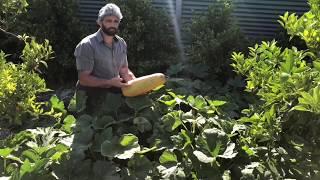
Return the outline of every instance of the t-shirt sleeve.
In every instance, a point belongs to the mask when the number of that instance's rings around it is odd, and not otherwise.
[[[76,59],[76,66],[78,71],[91,71],[93,70],[94,62],[94,55],[93,50],[89,43],[79,43],[76,47],[74,53],[74,55]]]
[[[124,48],[123,52],[124,50],[124,55],[122,61],[122,65],[120,66],[124,67],[128,67],[127,52],[127,45],[125,41],[124,42],[123,50]]]

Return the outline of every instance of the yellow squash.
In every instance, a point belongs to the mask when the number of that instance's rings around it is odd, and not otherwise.
[[[124,87],[122,88],[122,92],[124,96],[131,97],[137,96],[145,94],[154,89],[164,84],[166,81],[165,75],[161,73],[154,73],[154,74],[143,76],[132,80],[127,83],[131,86]]]

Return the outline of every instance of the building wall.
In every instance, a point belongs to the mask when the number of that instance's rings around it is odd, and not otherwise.
[[[283,15],[287,11],[296,13],[300,15],[309,10],[307,0],[233,0],[235,8],[233,14],[242,31],[250,38],[267,39],[274,37],[281,27],[277,21],[279,19],[279,15]],[[154,7],[165,10],[169,13],[176,15],[176,19],[179,24],[186,24],[190,23],[193,16],[205,13],[208,8],[213,2],[212,0],[151,0]],[[78,0],[80,9],[79,11],[79,15],[83,23],[86,23],[92,26],[95,26],[95,22],[99,9],[106,4],[107,0]]]

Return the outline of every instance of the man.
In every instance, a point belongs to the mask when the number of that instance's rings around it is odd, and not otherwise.
[[[87,93],[89,104],[86,105],[97,104],[94,101],[101,99],[101,95],[107,92],[114,92],[119,93],[121,87],[128,86],[128,81],[134,79],[135,77],[128,67],[127,56],[127,46],[125,41],[120,37],[115,34],[117,34],[120,21],[123,17],[119,7],[113,3],[109,3],[100,9],[98,16],[97,22],[100,27],[97,32],[86,37],[77,45],[74,54],[76,58],[76,64],[78,72],[77,90],[83,90]]]

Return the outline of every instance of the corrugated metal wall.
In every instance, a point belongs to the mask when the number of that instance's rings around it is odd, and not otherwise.
[[[237,21],[237,23],[245,34],[252,38],[264,39],[271,38],[275,36],[280,27],[279,23],[276,21],[279,19],[279,15],[283,15],[286,11],[295,12],[298,14],[302,14],[307,11],[308,11],[309,7],[306,0],[233,0],[235,8],[233,15]],[[173,13],[177,15],[177,19],[179,23],[189,23],[193,15],[205,13],[209,5],[213,4],[213,0],[151,0],[154,7],[164,9],[169,13]],[[79,15],[82,21],[83,22],[94,26],[98,11],[108,1],[104,0],[79,0]]]

